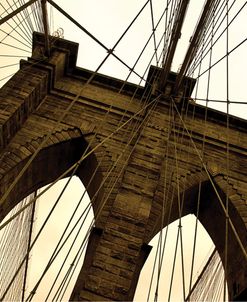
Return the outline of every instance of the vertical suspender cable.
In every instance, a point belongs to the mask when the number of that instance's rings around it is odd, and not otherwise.
[[[32,237],[33,228],[34,220],[35,211],[37,200],[31,205],[31,210],[30,227],[28,240],[27,249],[27,255],[25,263],[24,279],[23,282],[22,299],[21,301],[24,302],[25,297],[25,293],[27,281],[28,269],[29,259],[30,249]],[[34,197],[38,196],[37,195],[37,191],[34,192]]]
[[[227,184],[226,191],[226,210],[225,231],[225,253],[224,258],[225,256],[224,263],[225,274],[224,283],[224,301],[226,301],[227,282],[228,268],[228,243],[229,237],[228,239],[229,223],[229,184],[228,186],[229,180],[229,19],[228,4],[228,0],[226,0],[226,88],[227,114],[226,118],[227,118],[226,122],[227,126],[226,137],[226,163],[227,167],[226,168],[227,172],[226,179],[226,186]]]

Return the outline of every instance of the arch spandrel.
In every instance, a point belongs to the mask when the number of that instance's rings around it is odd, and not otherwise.
[[[180,178],[180,185],[185,189],[180,191],[180,197],[175,193],[177,190],[177,184],[175,180],[171,182],[169,189],[167,185],[165,201],[163,200],[164,196],[161,191],[165,189],[160,185],[159,190],[154,197],[145,235],[145,242],[148,244],[160,230],[172,223],[189,214],[193,214],[197,217],[197,209],[198,201],[200,202],[198,218],[211,238],[221,258],[223,268],[227,262],[227,277],[229,296],[233,300],[235,295],[238,295],[245,290],[247,265],[246,259],[242,249],[239,244],[238,240],[240,239],[243,248],[247,251],[246,205],[243,190],[241,195],[241,184],[244,189],[243,181],[231,180],[227,183],[227,177],[222,174],[218,174],[219,170],[212,172],[212,165],[208,165],[208,169],[211,180],[209,180],[208,174],[203,170],[199,172],[191,173],[186,177]],[[225,263],[225,241],[226,219],[225,211],[227,198],[228,200],[228,214],[239,238],[237,238],[229,223],[228,228],[227,260]],[[179,210],[179,202],[182,207],[181,213]],[[200,198],[197,197],[200,190]],[[162,203],[165,204],[162,210]],[[238,292],[235,291],[237,285]]]
[[[50,134],[49,138],[30,164],[27,163],[31,157],[39,147],[44,140],[48,130],[53,129],[55,122],[36,115],[31,115],[9,144],[0,154],[1,167],[0,190],[2,197],[18,176],[22,169],[26,170],[1,205],[1,220],[5,217],[10,210],[21,200],[36,190],[55,181],[61,175],[78,161],[81,159],[85,152],[90,152],[91,148],[88,148],[90,138],[94,135],[91,131],[92,128],[81,125],[81,129],[63,124],[58,127]],[[94,195],[94,201],[93,205],[95,212],[101,206],[100,201],[103,197],[104,185],[99,189],[102,179],[104,165],[111,165],[111,156],[107,155],[104,146],[93,153],[81,163],[75,174],[79,176],[92,199]],[[98,169],[93,182],[89,180],[94,173],[96,168]],[[70,176],[71,171],[64,176]]]
[[[227,184],[223,191],[217,184],[218,180],[216,176],[213,180],[215,182],[217,190],[225,208],[228,200],[228,211],[229,219],[234,227],[235,233],[229,222],[228,225],[227,256],[227,260],[225,259],[226,247],[226,216],[218,196],[216,196],[215,191],[210,183],[208,185],[202,198],[202,209],[199,215],[199,219],[206,229],[213,241],[220,255],[223,265],[227,271],[227,277],[229,296],[232,300],[243,291],[245,290],[246,284],[246,280],[247,262],[243,250],[247,251],[247,238],[246,236],[247,232],[246,225],[243,218],[243,213],[236,204],[236,200],[233,199],[230,193]],[[237,283],[238,291],[234,293],[234,288]],[[227,268],[224,266],[227,262]],[[239,243],[240,239],[242,248]],[[227,196],[227,191],[229,195]]]

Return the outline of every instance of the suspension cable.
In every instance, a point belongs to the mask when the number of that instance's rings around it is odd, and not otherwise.
[[[226,206],[225,204],[226,209],[225,230],[225,246],[224,273],[225,271],[224,278],[224,291],[223,298],[225,302],[226,300],[227,283],[228,273],[228,255],[229,233],[229,173],[230,169],[229,150],[229,144],[230,140],[229,131],[229,54],[228,56],[229,48],[229,23],[228,4],[228,0],[226,0],[226,54],[226,97],[227,105],[226,103],[227,108],[226,125],[226,181],[227,185],[226,190]]]
[[[171,98],[172,101],[179,117],[190,139],[198,157],[201,162],[209,180],[212,186],[222,208],[227,218],[227,212],[223,202],[216,187],[208,170],[206,165],[203,160],[199,151],[186,125],[185,124],[184,120],[183,120],[179,111],[173,98]],[[238,243],[240,248],[242,251],[245,258],[247,259],[247,253],[239,236],[234,226],[230,217],[229,218],[229,223],[236,239]]]
[[[201,190],[202,184],[200,180],[199,184],[199,188],[197,201],[196,218],[193,247],[191,269],[189,287],[189,291],[191,290],[193,273],[195,258],[196,247],[197,239],[198,221],[200,206],[201,194]],[[213,9],[213,19],[211,31],[211,45],[209,61],[209,69],[207,82],[206,101],[209,97],[211,74],[211,69],[212,59],[213,49],[212,45],[213,45],[214,34],[214,30],[215,22],[214,23],[215,15],[215,9]],[[202,145],[202,159],[204,160],[205,145],[206,135],[207,122],[208,106],[208,102],[206,102],[206,106],[204,118],[204,127]],[[205,36],[204,34],[203,41],[203,46],[205,43]],[[199,68],[198,74],[200,74],[200,70]],[[203,167],[202,166],[201,169],[201,173],[203,169]],[[199,86],[199,82],[198,80],[198,84]]]
[[[28,241],[27,248],[27,255],[25,265],[25,270],[23,280],[23,285],[22,296],[21,301],[24,302],[25,296],[26,287],[27,281],[28,269],[29,263],[29,259],[30,249],[33,232],[34,217],[36,208],[36,202],[31,205],[31,212],[30,225]],[[34,198],[37,194],[37,191],[34,192]]]

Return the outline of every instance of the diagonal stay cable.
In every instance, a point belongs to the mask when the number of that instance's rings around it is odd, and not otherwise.
[[[151,277],[149,284],[149,288],[147,298],[147,302],[149,302],[149,300],[151,292],[153,281],[155,274],[156,264],[158,261],[159,246],[161,245],[160,240],[161,242],[161,236],[159,236],[156,250],[153,263]]]
[[[37,60],[36,61],[31,63],[29,61],[29,65],[25,67],[24,67],[18,71],[20,73],[26,71],[24,72],[28,73],[28,69],[32,67],[41,63],[42,63],[48,59],[44,54],[41,54],[44,56],[41,59]],[[5,43],[0,41],[1,44],[17,49],[27,53],[28,53],[29,55],[31,50],[28,50],[22,49],[13,45]],[[14,72],[2,78],[0,78],[0,82],[5,80],[10,77],[16,74],[16,72]],[[0,55],[0,57],[16,57],[25,58],[28,56],[26,55],[27,56],[5,55]],[[52,37],[55,39],[51,41],[55,43],[55,41],[59,38],[57,37]],[[29,13],[33,13],[33,11]]]
[[[45,299],[45,301],[47,301],[51,294],[54,289],[56,283],[67,260],[72,249],[74,244],[78,238],[78,236],[80,233],[87,217],[90,212],[91,208],[90,204],[89,203],[85,209],[83,215],[85,212],[85,217],[82,222],[69,249],[67,252],[66,256],[64,257],[62,265],[61,265],[57,274],[53,282],[47,295]],[[91,223],[92,227],[94,224],[94,219]],[[87,235],[84,237],[86,238],[82,241],[87,240]],[[88,229],[91,231],[91,228]],[[52,259],[51,259],[52,261],[54,260]],[[80,218],[81,219],[82,215]],[[55,256],[56,258],[56,255]]]
[[[164,39],[168,26],[165,27],[165,31],[163,34],[160,38],[159,43],[158,41],[157,47],[155,51],[151,57],[149,62],[144,72],[139,84],[140,85],[143,80],[144,80],[145,76],[149,69],[151,64],[152,64],[153,60],[154,59],[159,48],[163,39]],[[128,75],[120,91],[121,92],[124,86],[131,74],[133,69],[135,68],[137,64],[145,50],[151,39],[153,35],[153,32],[149,37],[146,43],[135,62]],[[155,32],[156,30],[163,18],[167,10],[167,5],[166,7],[162,13],[155,27]],[[161,61],[162,55],[162,51],[158,59],[158,63]],[[168,6],[171,1],[172,0],[170,0],[168,4]],[[148,84],[147,81],[146,83]]]
[[[75,228],[79,222],[83,217],[88,207],[84,210],[80,217],[77,221],[74,226],[70,232],[67,236],[63,243],[60,247],[59,246],[71,222],[77,210],[80,205],[81,201],[82,201],[87,190],[85,189],[81,197],[74,210],[73,214],[72,214],[70,219],[65,228],[65,230],[61,236],[61,237],[52,255],[50,261],[49,259],[47,267],[49,268],[50,265],[56,257],[61,249],[68,239]],[[32,291],[33,295],[35,293],[37,288],[37,283],[36,285]],[[93,179],[94,174],[91,178],[90,182],[90,184]],[[58,247],[59,247],[59,250],[57,252]],[[35,240],[37,240],[36,237]],[[30,252],[30,251],[31,250],[27,251]]]
[[[67,13],[59,6],[52,0],[47,0],[49,3],[59,11],[73,23],[91,38],[98,44],[106,50],[108,54],[112,55],[114,57],[121,63],[130,70],[131,70],[131,67],[127,64],[120,58],[115,54],[114,55],[113,49],[111,49],[106,46],[98,39],[85,28],[78,22]],[[142,76],[137,73],[137,72],[133,70],[133,73],[139,77],[141,80],[142,78]],[[149,0],[145,3],[147,4],[150,0]]]

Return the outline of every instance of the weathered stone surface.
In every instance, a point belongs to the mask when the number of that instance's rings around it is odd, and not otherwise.
[[[28,62],[22,62],[22,69],[0,90],[0,197],[0,215],[1,219],[24,197],[36,189],[53,181],[81,158],[89,149],[94,151],[81,164],[76,173],[85,185],[91,198],[96,219],[96,226],[103,231],[92,233],[85,261],[74,290],[71,299],[84,301],[121,300],[132,300],[138,277],[149,251],[146,245],[160,229],[178,218],[189,213],[195,213],[199,186],[201,187],[201,209],[199,218],[211,236],[223,260],[224,258],[224,239],[225,215],[210,182],[215,184],[224,205],[228,193],[229,203],[229,215],[246,250],[247,246],[246,230],[247,224],[247,189],[246,185],[247,171],[247,163],[246,122],[237,118],[230,118],[230,128],[226,130],[226,115],[207,108],[207,122],[204,117],[205,108],[195,104],[187,104],[185,109],[181,106],[182,122],[178,115],[171,115],[171,104],[164,95],[153,110],[141,110],[151,87],[139,87],[127,82],[121,92],[122,81],[97,74],[90,84],[85,83],[91,77],[92,72],[75,67],[77,45],[59,39],[50,59],[39,64],[32,65],[39,52],[34,50],[34,57]],[[245,273],[247,266],[233,233],[230,231],[228,254],[228,284],[230,296],[234,299],[233,294],[233,285],[237,284],[239,292],[246,290],[247,278]],[[227,137],[230,137],[229,152],[229,169],[226,168],[226,157]],[[32,163],[25,167],[29,159],[40,149]],[[37,35],[34,42],[42,45],[42,36]],[[8,196],[3,195],[15,181],[16,182]],[[24,169],[23,176],[18,178],[19,173]],[[202,168],[201,157],[206,166]],[[181,201],[184,201],[180,214]],[[135,97],[131,96],[136,90]]]

